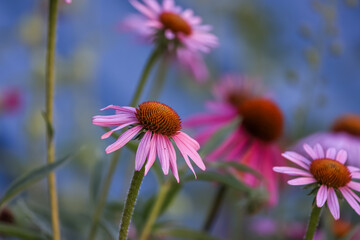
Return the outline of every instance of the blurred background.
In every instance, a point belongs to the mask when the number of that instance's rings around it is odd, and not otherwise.
[[[211,72],[208,82],[200,85],[172,64],[159,100],[175,109],[183,120],[196,112],[204,112],[204,102],[211,98],[211,87],[223,74],[232,73],[253,76],[262,82],[283,111],[286,118],[286,129],[283,144],[284,149],[289,147],[302,137],[314,132],[327,130],[339,115],[350,112],[360,114],[360,27],[360,8],[358,0],[324,0],[294,1],[280,0],[269,1],[261,0],[222,1],[212,0],[178,0],[176,4],[194,9],[196,15],[202,16],[204,23],[213,25],[213,31],[219,38],[220,46],[205,58]],[[120,30],[120,23],[126,16],[137,11],[126,1],[118,0],[74,0],[70,6],[60,1],[58,24],[56,63],[55,130],[57,159],[76,152],[76,159],[64,166],[57,172],[64,239],[83,239],[86,235],[94,205],[94,200],[103,175],[107,170],[109,157],[103,150],[113,139],[100,141],[102,129],[91,124],[91,117],[100,113],[99,109],[110,104],[128,105],[133,94],[143,67],[153,47],[140,42],[132,33],[125,33]],[[42,0],[30,1],[0,1],[0,175],[0,196],[16,177],[45,162],[45,124],[41,115],[45,108],[44,80],[47,13],[48,1]],[[212,233],[220,239],[298,239],[285,233],[293,227],[292,233],[298,231],[301,240],[313,198],[306,196],[307,191],[284,186],[279,205],[271,209],[262,209],[252,216],[248,202],[242,200],[235,191],[229,193]],[[214,196],[215,189],[213,185],[199,181],[187,183],[161,220],[198,229],[203,222],[210,204],[207,200]],[[42,181],[20,195],[9,205],[18,224],[45,231],[50,229],[46,180]],[[108,211],[114,221],[109,221],[115,237],[120,212],[117,207],[125,198],[134,166],[134,155],[129,151],[124,151],[110,193]],[[156,193],[157,187],[155,176],[151,172],[146,177],[142,187],[138,204]],[[360,218],[352,215],[348,205],[344,204],[341,211],[345,219],[355,224]],[[154,73],[141,100],[147,100]],[[323,224],[325,229],[332,228],[331,216]],[[100,239],[112,239],[100,229]]]

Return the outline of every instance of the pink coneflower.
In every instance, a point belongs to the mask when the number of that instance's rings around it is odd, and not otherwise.
[[[2,91],[0,97],[0,112],[10,113],[13,112],[17,111],[20,107],[21,103],[21,95],[19,90],[15,88],[10,88]]]
[[[338,151],[334,148],[328,148],[326,153],[320,144],[316,144],[313,149],[308,144],[304,144],[304,149],[311,158],[311,160],[295,152],[285,152],[282,156],[301,167],[301,169],[292,167],[274,167],[273,171],[299,177],[288,181],[288,184],[293,185],[305,185],[317,183],[318,189],[316,196],[316,201],[317,207],[321,208],[326,202],[331,213],[335,219],[339,219],[340,215],[339,204],[337,196],[337,192],[340,192],[356,213],[360,215],[360,207],[359,203],[360,199],[352,190],[360,191],[360,183],[353,181],[353,179],[360,179],[360,169],[355,167],[344,165],[347,159],[347,152],[343,150]]]
[[[134,0],[129,1],[143,15],[133,15],[127,18],[123,23],[123,27],[137,33],[144,38],[157,44],[165,44],[170,52],[175,52],[175,56],[182,66],[194,74],[197,80],[202,81],[207,77],[207,71],[200,52],[207,53],[213,48],[218,45],[218,41],[217,37],[210,33],[211,26],[207,25],[202,25],[202,18],[193,15],[193,10],[189,9],[183,10],[175,4],[173,0],[163,0],[161,5],[155,0],[144,0],[144,4]]]
[[[179,182],[179,178],[176,161],[176,153],[171,140],[172,139],[178,147],[188,166],[196,176],[195,172],[189,159],[190,157],[200,169],[205,170],[205,166],[200,156],[197,152],[201,146],[196,141],[181,131],[181,121],[178,115],[173,109],[166,105],[158,102],[144,102],[136,108],[111,105],[101,110],[112,109],[116,110],[116,115],[100,116],[94,116],[92,121],[94,125],[109,127],[116,127],[116,128],[102,135],[101,139],[108,138],[113,132],[129,126],[131,127],[121,135],[118,140],[106,148],[106,153],[114,152],[122,147],[133,138],[141,138],[136,154],[135,165],[135,170],[139,171],[146,162],[145,169],[145,176],[154,162],[157,155],[164,173],[166,176],[170,168],[177,181]]]
[[[265,183],[270,194],[269,204],[275,204],[277,201],[277,179],[271,168],[283,162],[277,142],[283,131],[283,118],[281,110],[272,100],[258,96],[254,90],[254,86],[250,84],[245,77],[227,75],[222,80],[218,86],[214,89],[217,100],[208,103],[208,107],[211,113],[201,114],[193,117],[184,122],[186,127],[198,127],[203,129],[196,138],[201,144],[207,142],[217,132],[235,120],[238,121],[238,125],[220,146],[208,155],[206,158],[212,161],[219,160],[233,161],[235,160],[245,164],[259,171],[266,179]],[[256,186],[261,182],[251,174],[236,174],[251,186]]]
[[[358,156],[360,156],[360,115],[351,113],[343,115],[336,119],[331,128],[331,131],[325,132],[321,132],[315,133],[305,138],[298,143],[296,149],[297,151],[302,152],[301,146],[305,143],[312,145],[319,143],[324,147],[327,148],[333,147],[337,150],[343,149],[347,151],[348,155],[348,163],[353,166],[360,167],[360,160]]]

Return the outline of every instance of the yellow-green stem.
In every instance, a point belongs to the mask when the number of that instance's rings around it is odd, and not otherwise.
[[[140,171],[134,171],[134,173],[130,186],[123,213],[121,221],[121,225],[119,233],[119,240],[126,240],[127,238],[128,230],[131,220],[135,204],[141,184],[144,177],[145,169],[145,164]]]
[[[154,204],[148,217],[145,224],[142,232],[140,236],[139,240],[144,240],[148,239],[148,238],[151,233],[153,226],[155,222],[158,217],[167,195],[169,191],[171,186],[171,182],[166,182],[162,185],[161,185],[160,189]]]
[[[106,179],[102,190],[100,196],[99,200],[96,206],[90,229],[89,240],[94,240],[96,236],[97,228],[99,222],[102,214],[103,209],[105,205],[110,187],[115,170],[120,157],[120,150],[119,150],[115,152],[113,157],[111,160],[110,167],[106,175]],[[159,47],[159,48],[154,49],[149,58],[141,75],[140,80],[137,86],[136,91],[133,97],[130,106],[136,107],[140,99],[142,93],[146,84],[150,72],[156,61],[161,54],[163,49]],[[119,153],[115,156],[116,152]]]
[[[319,219],[321,212],[321,208],[317,207],[315,202],[313,205],[313,206],[309,221],[308,227],[307,230],[305,237],[305,240],[313,240],[314,235],[318,224],[319,223]]]
[[[47,44],[46,67],[46,117],[47,125],[46,129],[47,157],[47,162],[50,163],[54,162],[55,158],[55,151],[53,129],[53,116],[54,96],[55,74],[55,56],[56,34],[57,14],[58,0],[50,0],[49,3],[48,30]],[[51,172],[48,177],[49,190],[49,194],[51,210],[51,214],[53,237],[54,240],[60,240],[60,229],[58,205],[56,185],[56,177],[54,172]]]

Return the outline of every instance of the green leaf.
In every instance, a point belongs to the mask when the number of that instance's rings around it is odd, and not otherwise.
[[[97,161],[94,165],[91,176],[90,175],[89,194],[90,200],[95,204],[98,199],[98,194],[99,194],[102,181],[103,172],[104,168],[104,161]]]
[[[35,231],[31,231],[23,228],[23,227],[16,226],[12,224],[11,225],[9,224],[0,223],[0,231],[1,235],[3,235],[15,237],[25,240],[40,240],[49,239]]]
[[[181,228],[177,229],[172,229],[160,230],[155,233],[158,237],[163,236],[169,236],[182,239],[204,240],[217,240],[217,238],[212,236],[207,233],[196,230],[193,230],[184,228]]]
[[[204,181],[217,182],[233,188],[242,192],[250,192],[251,190],[252,189],[238,179],[229,174],[219,174],[221,173],[206,171],[208,172],[202,172],[198,174],[197,175],[197,180]],[[185,178],[185,181],[190,181],[195,180],[192,176]]]
[[[248,166],[244,164],[235,162],[214,162],[216,163],[211,163],[210,167],[211,166],[212,166],[216,168],[234,168],[239,171],[244,172],[250,173],[259,179],[263,179],[263,177],[259,172]]]
[[[24,190],[26,189],[33,184],[39,181],[45,177],[51,172],[66,162],[70,159],[70,156],[67,156],[62,159],[46,165],[36,168],[20,177],[13,182],[4,194],[0,202],[0,208],[7,202],[9,201],[19,193]]]

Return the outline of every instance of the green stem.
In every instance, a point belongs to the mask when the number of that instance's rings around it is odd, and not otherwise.
[[[220,209],[224,199],[226,192],[226,187],[225,185],[221,185],[218,189],[213,202],[212,203],[209,214],[208,215],[206,219],[205,223],[203,227],[203,231],[207,232],[210,231],[213,224]]]
[[[315,203],[314,203],[310,217],[310,218],[307,230],[305,237],[305,240],[312,240],[314,236],[319,220],[319,219],[321,212],[321,208],[317,207]]]
[[[152,84],[152,88],[149,95],[149,100],[155,101],[156,100],[160,97],[160,93],[161,93],[163,88],[165,84],[166,76],[170,59],[169,59],[167,55],[163,55],[163,56],[158,67],[156,75],[154,84]]]
[[[46,67],[46,119],[47,123],[46,132],[47,154],[47,162],[51,163],[55,161],[55,151],[53,129],[53,113],[54,97],[55,75],[55,56],[56,34],[58,0],[50,0],[49,3],[48,30],[47,44]],[[48,175],[49,193],[51,212],[51,216],[53,236],[53,240],[60,240],[60,229],[59,216],[57,195],[56,182],[56,177],[54,172],[52,172]]]
[[[126,201],[125,206],[122,217],[120,230],[119,233],[119,240],[126,240],[129,226],[132,216],[139,189],[143,180],[145,171],[145,167],[144,165],[140,171],[134,171],[134,174],[131,183]]]
[[[110,166],[108,171],[106,177],[103,188],[100,195],[100,198],[96,206],[90,229],[89,240],[94,240],[96,236],[97,229],[102,213],[103,209],[105,205],[110,187],[115,170],[121,154],[119,149],[114,154],[111,160]],[[147,80],[151,70],[159,56],[162,54],[163,48],[157,47],[159,48],[155,48],[148,59],[139,81],[135,94],[133,97],[130,105],[134,107],[138,104],[141,95],[144,89]]]
[[[167,195],[169,191],[171,186],[171,182],[167,182],[162,185],[161,186],[158,194],[154,204],[152,208],[148,218],[147,219],[141,235],[139,239],[140,240],[147,240],[151,232],[153,226],[157,218],[158,217]]]

